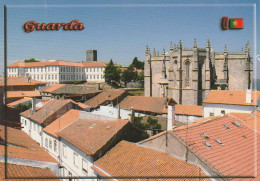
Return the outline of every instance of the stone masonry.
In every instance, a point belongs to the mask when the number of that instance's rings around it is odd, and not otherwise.
[[[180,40],[178,46],[170,44],[170,51],[165,53],[165,49],[160,55],[154,48],[152,55],[150,52],[150,48],[146,47],[146,53],[144,73],[144,80],[145,96],[162,97],[172,97],[178,104],[191,105],[201,105],[210,90],[220,89],[223,90],[246,90],[252,88],[252,62],[250,56],[250,50],[249,43],[247,43],[244,51],[236,52],[227,52],[227,47],[224,48],[224,52],[216,52],[211,48],[209,39],[205,48],[198,48],[195,38],[193,48],[189,49],[183,49],[181,41]]]

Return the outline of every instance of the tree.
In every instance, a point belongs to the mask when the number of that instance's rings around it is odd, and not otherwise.
[[[136,69],[140,69],[144,70],[144,62],[140,61],[139,61],[137,57],[135,57],[132,62],[132,64]]]
[[[148,116],[147,122],[149,126],[147,127],[153,131],[153,135],[157,134],[157,133],[161,132],[161,124],[158,123],[158,119],[153,119],[152,117]]]
[[[125,85],[126,87],[127,83],[132,81],[133,80],[137,80],[137,78],[138,76],[136,71],[135,70],[133,65],[132,64],[125,70],[124,71],[121,76],[121,79],[124,83],[125,81]]]
[[[142,80],[143,82],[144,78],[144,71],[142,70],[138,75],[137,80]]]
[[[40,61],[33,58],[29,58],[31,59],[25,59],[24,62],[38,62]]]
[[[120,72],[119,68],[115,65],[114,64],[111,58],[110,61],[108,65],[106,67],[104,72],[105,82],[106,82],[111,85],[114,86],[118,86],[118,85],[120,81]]]
[[[20,113],[25,111],[31,108],[32,106],[31,102],[28,103],[30,104],[21,104],[21,103],[16,106],[16,108],[20,110]]]

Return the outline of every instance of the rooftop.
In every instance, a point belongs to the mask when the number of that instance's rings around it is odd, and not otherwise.
[[[43,82],[32,79],[29,82],[27,77],[7,77],[7,86],[19,86],[34,85],[34,86],[37,85],[45,85],[46,83],[47,82]],[[2,82],[0,79],[0,86],[4,86],[4,79],[2,79]]]
[[[16,98],[31,97],[41,97],[40,93],[37,91],[7,91],[7,98]]]
[[[20,99],[16,101],[12,102],[8,104],[7,105],[7,106],[12,107],[16,107],[17,105],[31,101],[31,98],[24,98]]]
[[[70,110],[59,118],[54,121],[43,129],[43,131],[57,138],[58,138],[58,132],[62,130],[74,122],[79,118],[79,112],[81,111],[72,109]]]
[[[117,99],[119,97],[125,93],[125,91],[124,90],[114,89],[108,89],[101,92],[101,93],[85,102],[85,104],[91,107],[91,108],[95,108],[107,101],[113,101]]]
[[[8,68],[17,67],[38,67],[55,66],[64,66],[81,67],[105,67],[106,65],[106,63],[102,62],[82,62],[84,63],[78,62],[73,62],[62,60],[56,60],[52,61],[48,61],[32,62],[23,62],[19,61],[12,64],[8,66]]]
[[[57,163],[57,161],[52,157],[41,147],[24,132],[20,130],[8,127],[7,128],[8,151],[8,155],[9,157],[13,157],[31,160],[40,161],[50,162]],[[5,140],[5,130],[4,126],[0,126],[0,141],[3,143]],[[4,145],[0,145],[0,155],[4,155],[5,154],[5,150]]]
[[[51,91],[52,94],[72,94],[76,95],[89,94],[101,92],[100,90],[97,90],[97,88],[89,85],[64,85],[66,86],[61,86],[61,87],[55,90]]]
[[[135,110],[146,112],[158,113],[160,114],[165,113],[165,109],[167,108],[169,100],[165,98],[163,97],[154,97],[136,96],[127,96],[120,104],[120,108],[129,110],[132,108]],[[176,102],[172,99],[169,99],[171,100],[175,103]]]
[[[187,105],[175,105],[175,114],[180,115],[188,115],[202,117],[203,115],[203,106]]]
[[[50,93],[61,88],[62,87],[66,86],[66,84],[56,84],[52,86],[42,91],[42,92],[46,93]]]
[[[61,60],[56,60],[54,61],[49,61],[33,62],[21,62],[19,61],[12,64],[8,66],[8,68],[17,67],[36,67],[53,66],[68,66],[81,67],[83,66],[82,63],[72,62]]]
[[[260,137],[259,133],[255,133],[255,131],[249,127],[242,121],[238,119],[231,115],[226,115],[222,117],[218,117],[208,120],[206,120],[189,125],[189,127],[185,126],[177,128],[172,131],[172,134],[180,139],[183,144],[188,145],[189,150],[199,157],[205,164],[209,166],[213,166],[217,171],[225,176],[254,176],[255,166],[260,167],[260,151],[254,146],[260,143]],[[257,170],[256,176],[256,180],[260,180],[260,172]]]
[[[73,101],[69,100],[71,99],[61,100],[54,99],[48,102],[41,108],[35,112],[36,113],[31,114],[31,109],[28,110],[21,113],[20,115],[21,115],[37,122],[41,124],[43,124],[50,116],[54,114],[64,106]]]
[[[203,103],[209,103],[220,104],[224,104],[243,105],[256,105],[260,95],[260,91],[252,91],[251,98],[251,103],[246,103],[246,91],[237,91],[219,90],[211,90],[206,98]]]
[[[59,132],[59,136],[67,141],[90,156],[94,155],[106,145],[111,139],[115,139],[116,134],[129,122],[126,120],[121,120],[123,119],[107,121],[101,120],[97,120],[79,119],[68,126]]]
[[[47,168],[40,168],[28,166],[12,164],[7,163],[7,176],[10,178],[15,178],[13,177],[19,178],[23,178],[27,177],[34,178],[57,178],[57,177],[52,171]],[[0,180],[6,180],[4,179],[5,171],[5,165],[4,163],[0,163]],[[7,179],[10,181],[15,181],[18,179]],[[46,181],[49,179],[41,179],[41,181]]]
[[[199,167],[180,160],[164,152],[158,151],[153,149],[140,146],[136,144],[124,141],[122,141],[109,151],[100,159],[94,162],[94,166],[92,168],[100,174],[105,176],[120,177],[161,177],[159,178],[168,177],[192,177],[207,176]],[[102,172],[103,169],[106,172]],[[131,180],[129,179],[123,179],[126,180]],[[204,180],[209,180],[208,178]]]

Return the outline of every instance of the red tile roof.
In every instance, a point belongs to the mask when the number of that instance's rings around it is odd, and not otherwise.
[[[175,105],[175,114],[180,115],[188,115],[202,117],[203,115],[203,106],[187,105]]]
[[[255,111],[251,113],[231,113],[228,115],[233,116],[235,117],[233,118],[236,118],[243,122],[245,125],[254,130],[255,130],[260,133],[260,111]]]
[[[37,91],[8,91],[7,94],[7,98],[16,98],[31,97],[41,97],[40,93]]]
[[[7,127],[7,137],[8,143],[15,145],[21,146],[23,147],[36,149],[40,148],[38,144],[33,140],[32,141],[31,137],[24,132],[20,130],[13,128]],[[1,141],[5,141],[5,127],[1,125],[0,126],[0,139]]]
[[[29,83],[28,80],[28,78],[26,77],[8,77],[7,80],[7,86],[18,86],[33,85],[43,85],[47,84],[46,82],[36,81],[38,80],[31,79]],[[4,86],[4,81],[2,81],[1,83],[0,81],[0,86]]]
[[[61,100],[53,99],[47,103],[42,107],[38,110],[36,110],[36,112],[32,114],[31,113],[31,109],[28,110],[21,113],[20,115],[21,115],[39,123],[40,124],[45,124],[45,121],[53,115],[58,111],[71,102],[73,102],[69,99]]]
[[[62,130],[74,122],[79,119],[79,112],[81,111],[72,109],[70,110],[59,118],[57,119],[49,125],[44,128],[43,131],[57,138],[58,138],[58,132]]]
[[[50,155],[42,148],[37,149],[37,150],[20,147],[12,146],[8,146],[7,151],[8,151],[7,153],[8,157],[11,157],[24,159],[28,160],[41,161],[46,162],[59,163]],[[0,155],[4,155],[5,153],[5,146],[1,145],[0,146]]]
[[[55,178],[59,179],[58,178],[52,171],[47,168],[40,168],[28,166],[23,165],[11,164],[8,163],[7,166],[7,177],[10,178],[26,178],[24,177],[31,178],[38,178],[37,180],[39,180],[39,178]],[[6,180],[4,179],[5,173],[5,165],[4,163],[0,163],[0,180]],[[17,179],[8,179],[8,181],[17,181]],[[49,180],[51,179],[40,179],[42,181]]]
[[[106,63],[102,62],[84,62],[82,63],[84,67],[105,67],[108,65]]]
[[[16,67],[37,67],[54,66],[65,66],[82,67],[106,67],[106,63],[102,62],[82,62],[84,63],[73,62],[61,60],[53,60],[55,61],[50,61],[32,62],[16,62],[8,66],[9,68]]]
[[[50,61],[34,62],[16,62],[8,66],[8,67],[12,68],[10,67],[35,67],[52,66],[70,66],[81,67],[83,66],[82,63],[72,62],[70,62],[62,60],[56,60],[54,61]]]
[[[47,93],[51,93],[51,92],[56,90],[62,87],[66,86],[66,84],[56,84],[52,86],[41,92]]]
[[[225,115],[225,116],[207,121],[199,123],[189,125],[188,130],[184,125],[183,129],[178,128],[173,130],[172,134],[180,139],[183,144],[188,145],[188,149],[196,155],[210,168],[213,167],[214,172],[218,172],[218,174],[225,176],[255,176],[255,166],[260,167],[260,150],[255,146],[260,144],[260,134],[255,132],[254,130],[245,125],[243,121],[241,121],[233,116]],[[260,172],[258,168],[256,175],[256,180],[260,180]],[[254,180],[252,179],[246,179],[249,180]]]
[[[28,159],[30,160],[41,161],[57,163],[57,161],[51,156],[41,147],[24,132],[20,130],[8,127],[7,128],[7,142],[9,143],[8,148],[8,156],[18,158]],[[0,126],[0,139],[1,141],[5,141],[5,130],[4,126]],[[0,155],[4,155],[5,154],[4,145],[0,145]]]
[[[194,177],[207,176],[199,167],[180,160],[164,152],[159,151],[141,146],[126,141],[122,141],[114,147],[101,158],[94,162],[94,166],[92,168],[100,174],[103,174],[104,176],[121,177],[160,177],[152,180],[164,179],[162,177]],[[130,179],[122,179],[125,180],[132,180]],[[102,172],[103,169],[106,172]],[[199,180],[198,179],[193,180]]]
[[[110,89],[106,90],[101,92],[101,93],[85,102],[85,104],[91,107],[91,108],[95,108],[107,101],[113,101],[117,99],[119,97],[125,93],[125,91],[123,90],[113,89]]]
[[[16,101],[12,102],[6,105],[9,107],[14,107],[18,105],[19,104],[25,103],[31,101],[31,98],[24,98],[20,99]]]
[[[252,91],[251,102],[252,103],[246,103],[246,91],[237,91],[219,90],[211,90],[206,98],[203,103],[208,103],[221,104],[225,104],[244,105],[256,105],[260,95],[260,91]]]
[[[167,103],[168,101],[166,98],[162,97],[154,97],[136,96],[127,96],[120,104],[120,108],[130,110],[132,106],[134,110],[136,110],[146,112],[158,113],[161,114],[165,112],[165,110],[163,110],[167,107]]]
[[[87,154],[87,155],[92,156],[94,155],[100,150],[112,139],[116,139],[116,134],[128,123],[130,123],[126,120],[121,120],[123,119],[109,121],[99,120],[98,120],[79,119],[61,131],[60,131],[58,135],[73,145]]]

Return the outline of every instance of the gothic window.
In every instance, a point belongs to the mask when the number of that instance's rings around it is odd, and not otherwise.
[[[185,82],[185,86],[188,87],[189,85],[190,70],[190,63],[191,62],[187,61],[185,63],[185,75],[186,73]]]
[[[185,64],[186,68],[186,78],[189,78],[190,74],[189,76],[190,72],[190,62],[188,61],[187,60]]]

